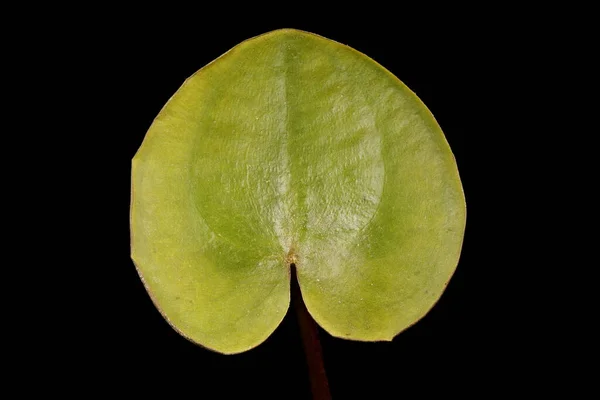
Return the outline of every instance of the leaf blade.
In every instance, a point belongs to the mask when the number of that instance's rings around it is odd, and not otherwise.
[[[357,340],[388,340],[424,316],[441,295],[456,266],[462,244],[466,214],[464,195],[453,155],[437,122],[415,94],[375,61],[348,47],[310,33],[293,30],[279,30],[245,41],[188,79],[156,118],[133,162],[132,255],[150,294],[165,317],[184,336],[211,349],[227,353],[241,352],[262,343],[280,323],[289,305],[289,263],[295,262],[305,303],[316,321],[332,335]],[[175,306],[181,287],[192,307]]]

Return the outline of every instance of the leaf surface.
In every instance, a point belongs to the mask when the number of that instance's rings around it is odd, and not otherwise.
[[[132,257],[149,294],[164,317],[183,337],[220,353],[239,353],[259,345],[272,333],[284,317],[290,302],[290,263],[295,264],[304,301],[315,320],[333,336],[366,341],[389,340],[425,315],[442,294],[456,267],[461,250],[466,215],[465,200],[455,160],[442,131],[425,105],[398,79],[370,58],[344,45],[310,33],[285,28],[244,41],[190,77],[164,107],[154,121],[133,160],[131,217]]]

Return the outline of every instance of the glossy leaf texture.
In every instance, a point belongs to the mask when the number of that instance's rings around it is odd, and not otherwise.
[[[132,258],[149,294],[165,319],[184,337],[207,348],[226,354],[243,352],[262,343],[282,321],[290,303],[290,264],[295,263],[302,295],[309,312],[325,330],[336,337],[367,341],[389,340],[424,316],[440,297],[455,270],[461,250],[466,218],[465,198],[454,157],[444,135],[431,113],[412,91],[382,66],[352,48],[307,32],[287,29],[275,31],[244,41],[190,77],[159,112],[133,160],[131,218]]]

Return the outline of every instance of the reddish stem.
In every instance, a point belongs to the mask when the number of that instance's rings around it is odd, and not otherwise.
[[[319,340],[317,324],[307,310],[302,298],[299,286],[297,280],[295,264],[291,264],[291,271],[292,299],[298,320],[302,341],[308,368],[313,400],[331,400],[331,396],[323,361],[321,344]]]

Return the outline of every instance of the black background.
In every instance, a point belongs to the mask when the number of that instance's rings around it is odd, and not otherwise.
[[[474,382],[485,378],[494,346],[490,330],[482,321],[488,312],[482,302],[481,291],[489,277],[476,259],[473,230],[474,220],[471,204],[472,174],[467,161],[467,140],[479,132],[472,117],[481,85],[481,71],[485,61],[480,50],[484,39],[451,26],[426,32],[397,26],[366,27],[358,24],[341,27],[335,24],[265,24],[248,27],[233,26],[195,26],[191,29],[164,28],[156,21],[148,20],[132,29],[120,22],[106,25],[111,37],[97,36],[93,41],[95,49],[84,62],[97,77],[85,89],[99,95],[94,103],[100,111],[101,132],[91,140],[101,154],[96,197],[100,199],[99,212],[93,221],[101,239],[84,249],[90,268],[99,268],[84,306],[93,311],[80,352],[93,387],[117,392],[131,390],[152,394],[161,390],[189,390],[199,398],[233,398],[235,392],[246,398],[275,399],[310,399],[308,377],[295,318],[291,310],[281,325],[266,342],[246,353],[228,356],[217,354],[193,344],[179,336],[162,318],[147,295],[130,258],[129,221],[131,160],[156,114],[187,77],[243,40],[275,29],[287,27],[307,30],[348,45],[364,53],[386,67],[418,95],[433,113],[445,134],[457,161],[467,200],[467,227],[459,265],[443,296],[426,317],[388,343],[363,343],[336,339],[321,330],[324,359],[334,399],[363,398],[402,398],[407,391],[425,395],[440,389],[457,393],[475,392]]]

